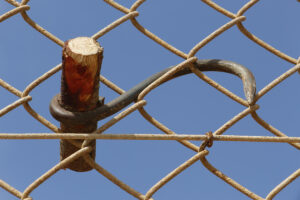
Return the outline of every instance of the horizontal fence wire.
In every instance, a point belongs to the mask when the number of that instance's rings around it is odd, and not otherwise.
[[[295,65],[256,93],[255,103],[262,97],[293,74],[300,70],[300,58],[293,58],[276,49],[247,30],[243,23],[247,18],[243,15],[260,0],[251,0],[247,3],[236,13],[231,12],[210,0],[201,0],[213,9],[227,17],[229,21],[225,24],[213,32],[193,47],[186,53],[176,48],[148,30],[137,21],[139,14],[138,9],[146,0],[138,0],[128,8],[112,0],[103,0],[109,5],[123,13],[124,15],[99,31],[90,37],[98,39],[125,22],[130,21],[134,28],[151,40],[179,57],[184,59],[183,63],[178,63],[174,70],[167,73],[143,90],[139,95],[137,100],[134,104],[115,116],[91,134],[71,134],[61,134],[60,129],[34,110],[29,103],[33,98],[29,95],[35,88],[61,70],[63,64],[59,64],[29,84],[24,91],[20,91],[0,78],[0,85],[9,92],[19,99],[0,110],[0,117],[22,105],[31,116],[55,133],[22,133],[18,134],[10,133],[0,133],[0,139],[74,139],[123,140],[175,140],[181,143],[195,152],[195,154],[159,181],[144,194],[142,194],[120,180],[93,160],[88,154],[92,151],[91,147],[83,147],[79,150],[55,165],[37,179],[22,192],[19,191],[4,181],[0,179],[0,186],[5,190],[21,200],[31,200],[30,194],[45,181],[73,161],[83,156],[87,163],[97,171],[121,189],[138,199],[143,200],[151,199],[156,192],[176,176],[192,165],[199,159],[204,167],[216,176],[231,186],[250,198],[256,200],[271,200],[287,186],[300,176],[300,168],[294,172],[279,184],[264,198],[256,194],[229,177],[213,166],[206,158],[209,153],[206,147],[212,145],[213,141],[266,142],[288,143],[294,147],[300,150],[300,137],[290,137],[280,131],[262,119],[256,112],[259,108],[258,104],[251,105],[245,100],[239,97],[232,92],[205,75],[200,70],[194,69],[192,63],[198,59],[194,56],[198,51],[217,37],[233,27],[237,27],[241,34],[271,53],[288,62]],[[244,107],[245,109],[232,118],[213,133],[211,132],[202,135],[196,134],[179,134],[174,132],[165,125],[160,122],[147,112],[144,107],[147,103],[144,97],[151,91],[166,81],[177,70],[186,66],[190,67],[192,72],[201,79]],[[165,133],[167,135],[150,133],[148,134],[100,134],[130,114],[130,113],[137,111],[150,123]],[[8,3],[16,7],[0,16],[0,23],[16,15],[20,14],[26,23],[53,42],[62,47],[65,43],[54,35],[46,30],[31,19],[27,12],[30,8],[28,4],[29,0],[22,0],[22,2],[18,2],[14,0],[4,0]],[[221,135],[228,129],[247,116],[251,116],[259,125],[275,135],[274,137],[258,136]],[[118,94],[123,94],[125,91],[102,75],[101,74],[100,81]],[[203,145],[199,147],[190,142],[191,140],[204,141]]]

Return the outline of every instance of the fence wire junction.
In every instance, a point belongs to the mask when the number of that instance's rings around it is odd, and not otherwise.
[[[92,134],[61,134],[60,129],[39,114],[31,107],[29,103],[32,99],[30,92],[47,79],[62,69],[62,64],[57,65],[28,85],[24,91],[20,91],[6,82],[0,79],[0,85],[8,91],[20,98],[4,108],[0,109],[0,117],[22,105],[29,114],[56,134],[47,133],[33,134],[23,134],[1,133],[0,139],[81,139],[88,140],[92,139],[129,140],[175,140],[181,143],[188,148],[195,151],[195,155],[179,166],[159,181],[144,194],[142,194],[120,180],[93,160],[88,154],[92,151],[92,147],[83,147],[79,150],[50,169],[44,174],[37,179],[22,192],[11,186],[3,180],[0,180],[0,186],[4,189],[18,198],[24,200],[31,200],[30,193],[40,185],[57,172],[79,157],[83,157],[89,165],[109,180],[131,195],[141,200],[146,200],[151,199],[156,192],[175,177],[197,161],[200,160],[205,168],[231,186],[250,198],[256,200],[271,200],[288,185],[300,176],[300,168],[290,175],[273,189],[265,198],[256,194],[232,179],[213,166],[206,158],[209,152],[205,147],[213,147],[213,141],[240,141],[263,142],[280,142],[287,143],[300,150],[300,137],[289,137],[262,119],[256,112],[260,107],[255,103],[276,86],[298,71],[300,72],[300,57],[296,59],[286,55],[252,34],[242,23],[247,18],[242,15],[260,0],[252,0],[245,4],[236,14],[229,11],[210,0],[201,0],[207,5],[229,18],[229,22],[219,28],[197,44],[187,53],[181,51],[163,40],[142,26],[137,20],[139,13],[137,10],[146,0],[137,0],[129,9],[120,4],[112,0],[103,0],[107,3],[124,14],[123,16],[93,35],[92,38],[96,40],[106,34],[126,21],[130,21],[134,27],[147,37],[176,55],[184,59],[184,62],[178,64],[174,70],[167,73],[150,85],[140,93],[136,102],[131,106],[115,116],[99,128]],[[170,78],[176,69],[183,67],[189,67],[195,75],[236,102],[244,106],[245,109],[228,121],[214,132],[210,132],[202,135],[182,134],[178,135],[153,117],[144,108],[147,102],[144,98],[148,93]],[[273,54],[290,63],[294,64],[294,66],[268,84],[262,89],[256,93],[254,104],[250,106],[247,101],[239,97],[210,78],[194,67],[192,63],[198,59],[194,56],[200,49],[230,28],[235,26],[238,28],[242,34],[255,43]],[[128,115],[137,110],[151,124],[167,134],[166,135],[158,134],[100,134]],[[10,4],[17,7],[0,16],[0,22],[20,13],[25,22],[58,45],[64,47],[64,42],[46,30],[36,23],[28,16],[27,11],[31,9],[28,4],[29,0],[24,0],[20,3],[14,0],[5,0]],[[256,136],[222,135],[229,128],[248,115],[251,115],[254,120],[261,126],[277,137]],[[118,94],[123,94],[125,91],[101,75],[99,80]],[[202,140],[204,141],[200,147],[193,144],[188,140]]]

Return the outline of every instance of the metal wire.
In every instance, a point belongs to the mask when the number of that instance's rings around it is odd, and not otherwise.
[[[25,200],[31,200],[30,193],[49,178],[69,163],[82,156],[96,170],[105,177],[125,191],[136,198],[142,200],[150,199],[158,190],[180,173],[198,160],[211,172],[222,180],[250,198],[257,200],[271,200],[287,186],[300,176],[300,169],[297,170],[275,187],[265,198],[261,197],[238,183],[214,167],[206,158],[209,152],[205,149],[205,145],[200,149],[188,140],[194,140],[213,141],[233,141],[264,142],[283,142],[288,143],[298,149],[300,149],[300,137],[289,137],[262,119],[256,112],[260,107],[255,104],[259,99],[300,69],[300,58],[296,59],[287,55],[263,41],[246,29],[243,23],[247,18],[242,15],[260,0],[252,0],[247,3],[235,14],[229,11],[210,0],[203,0],[201,1],[230,19],[229,21],[190,49],[189,53],[185,53],[166,42],[148,30],[137,21],[139,14],[137,10],[144,2],[144,0],[137,0],[130,9],[112,0],[104,0],[107,4],[126,14],[93,35],[92,38],[98,39],[126,21],[130,20],[133,26],[139,31],[147,37],[181,58],[185,59],[183,62],[178,64],[175,70],[183,66],[188,65],[194,74],[233,100],[246,107],[243,111],[239,113],[223,125],[211,135],[177,134],[157,120],[144,109],[146,102],[144,98],[147,94],[161,84],[168,78],[169,74],[165,75],[151,84],[140,93],[136,103],[111,119],[92,134],[60,134],[60,129],[51,123],[32,108],[29,103],[32,99],[30,92],[61,69],[61,64],[59,64],[29,84],[24,91],[20,91],[0,78],[0,85],[12,94],[16,95],[19,99],[0,110],[0,117],[21,105],[23,105],[26,110],[31,116],[50,129],[57,134],[45,133],[34,134],[30,133],[17,134],[7,133],[0,133],[0,139],[86,139],[80,150],[79,150],[64,160],[60,162],[26,188],[24,192],[19,191],[2,180],[0,180],[0,186],[8,192],[20,199]],[[247,101],[241,98],[208,77],[198,70],[194,68],[192,64],[196,59],[195,54],[202,48],[221,34],[236,25],[241,33],[254,42],[273,54],[295,65],[263,88],[257,94],[254,101],[254,105],[249,105]],[[112,174],[95,162],[88,154],[92,149],[86,146],[91,139],[108,140],[176,140],[197,153],[189,159],[176,168],[157,183],[144,195],[124,183]],[[137,110],[148,121],[156,127],[168,135],[154,134],[105,134],[101,135],[101,133],[128,115]],[[27,4],[29,0],[24,0],[20,3],[14,0],[5,0],[9,3],[16,7],[0,16],[0,23],[15,15],[20,14],[26,22],[33,28],[55,43],[60,46],[64,46],[64,42],[43,28],[31,19],[26,12],[31,8]],[[255,136],[222,135],[227,129],[235,124],[248,115],[249,115],[261,126],[277,137]],[[118,86],[101,75],[100,81],[119,94],[126,92]],[[75,145],[80,147],[79,143]]]

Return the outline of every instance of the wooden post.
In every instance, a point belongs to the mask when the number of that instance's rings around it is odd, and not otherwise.
[[[103,49],[96,40],[86,37],[79,37],[77,38],[66,41],[63,50],[62,75],[61,94],[59,100],[58,99],[60,105],[67,110],[74,112],[82,112],[92,110],[99,106],[99,78],[103,55]],[[65,133],[90,133],[96,130],[97,126],[97,121],[92,120],[92,121],[80,123],[61,123],[61,130]],[[62,160],[78,150],[80,150],[66,140],[60,140],[60,159]],[[75,171],[88,171],[92,169],[84,160],[83,158],[79,158],[66,167]],[[95,157],[96,141],[94,139],[90,144],[94,149],[89,155],[94,159]],[[76,140],[82,144],[83,140]]]

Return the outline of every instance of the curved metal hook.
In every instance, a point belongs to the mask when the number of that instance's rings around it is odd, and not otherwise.
[[[59,94],[52,99],[50,106],[50,111],[53,117],[59,121],[67,123],[69,122],[84,123],[91,121],[98,121],[116,113],[131,103],[135,101],[139,94],[149,85],[163,75],[173,68],[175,66],[172,66],[159,72],[153,75],[140,83],[110,102],[104,105],[100,106],[95,109],[91,111],[81,112],[71,112],[61,107],[58,102],[59,98]],[[233,74],[237,76],[242,79],[244,91],[246,98],[251,106],[254,102],[254,98],[256,91],[256,84],[255,79],[253,75],[250,70],[243,66],[239,64],[229,61],[213,59],[209,59],[207,60],[199,60],[195,62],[195,66],[201,71],[218,71]],[[180,76],[187,74],[192,73],[189,68],[185,68],[173,75],[170,79],[166,80],[167,81]]]
[[[256,92],[256,82],[254,77],[251,71],[247,68],[237,63],[229,61],[213,59],[214,60],[199,60],[196,62],[199,67],[200,71],[217,71],[224,72],[236,75],[237,76],[242,80],[243,84],[244,93],[249,105],[253,105]]]

